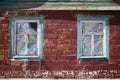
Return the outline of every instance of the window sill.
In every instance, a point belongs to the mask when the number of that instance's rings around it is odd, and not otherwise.
[[[86,56],[82,56],[77,60],[110,60],[105,56],[88,56],[90,57]]]

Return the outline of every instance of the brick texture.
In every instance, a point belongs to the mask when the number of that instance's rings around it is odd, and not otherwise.
[[[70,11],[3,11],[5,12],[0,11],[0,78],[27,78],[25,77],[34,78],[61,78],[120,78],[120,28],[120,19],[119,21],[120,15],[120,11]],[[5,18],[2,14],[6,14],[7,17],[33,17],[44,16],[44,38],[43,43],[44,41],[43,52],[43,59],[40,63],[40,61],[11,61],[9,57],[10,57],[10,46],[9,48],[10,41],[9,43],[10,37],[9,33],[10,31],[10,19]],[[78,15],[96,17],[109,17],[109,30],[110,34],[109,39],[110,44],[109,46],[110,50],[109,51],[110,56],[110,60],[95,60],[77,61],[76,56],[76,52],[77,44],[76,46],[77,36],[76,38],[77,27],[76,16]],[[26,66],[25,69],[24,71],[24,66]]]

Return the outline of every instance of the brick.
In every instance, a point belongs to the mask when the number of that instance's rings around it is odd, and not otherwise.
[[[9,28],[8,24],[3,24],[2,31],[6,37],[7,35],[8,37],[9,31],[8,33],[9,29],[8,26]]]
[[[41,73],[41,67],[42,69],[41,65],[37,66],[34,66],[34,71],[40,71]]]
[[[27,12],[25,11],[18,11],[17,16],[27,16]]]
[[[40,65],[41,61],[29,61],[29,62],[31,66],[34,65],[35,66],[36,64],[36,66]]]
[[[10,65],[11,63],[10,58],[10,54],[8,53],[6,54],[5,55],[6,65]]]
[[[62,24],[64,22],[60,19],[54,19],[53,21],[52,19],[52,24]]]
[[[62,54],[62,50],[60,49],[52,49],[52,55],[61,55]]]
[[[85,69],[86,70],[93,71],[94,70],[94,66],[85,66],[84,70]]]
[[[22,71],[22,66],[20,65],[18,66],[14,66],[15,70],[18,71]]]
[[[0,55],[4,55],[4,50],[2,50],[4,49],[0,50]]]
[[[36,11],[28,11],[27,15],[28,13],[28,16],[37,16],[37,15]]]
[[[64,44],[61,44],[57,45],[58,50],[59,49],[63,49],[62,50],[66,49],[66,45]]]
[[[59,35],[58,34],[58,39],[62,39],[62,40],[67,38],[67,35],[63,34]]]
[[[63,55],[65,56],[61,55],[58,55],[57,58],[57,60],[67,60],[67,56]]]
[[[71,40],[69,39],[65,39],[64,41],[63,39],[63,44],[71,44]]]
[[[44,48],[51,49],[56,49],[56,44],[46,44],[44,47]]]
[[[17,16],[17,11],[8,11],[8,16]]]
[[[57,44],[60,45],[58,44],[63,44],[63,40],[61,39],[57,39],[53,40],[53,43],[57,45]]]
[[[44,33],[48,34],[51,33],[52,34],[53,33],[53,29],[50,29],[47,27],[44,28]]]
[[[44,44],[53,44],[53,40],[49,39],[44,39]]]
[[[46,65],[41,67],[44,68],[46,70],[54,70],[54,67],[52,66]]]
[[[5,66],[5,60],[0,60],[0,66]]]
[[[9,22],[9,20],[3,19],[2,21],[1,19],[1,24],[8,24]]]
[[[11,66],[18,66],[24,64],[24,62],[22,61],[12,61],[11,64]]]
[[[45,24],[49,24],[53,23],[53,20],[49,19],[46,19],[45,22]]]
[[[52,54],[52,50],[50,49],[44,49],[44,55],[51,55]]]
[[[56,60],[56,55],[52,55],[50,56],[46,56],[46,60]]]
[[[46,39],[57,39],[57,34],[45,34],[44,37]]]
[[[73,46],[76,45],[77,45],[77,40],[75,39],[71,39],[71,43]],[[76,46],[76,47],[77,47],[78,46]]]
[[[77,71],[75,70],[80,71],[85,70],[85,66],[79,65],[78,64],[76,65],[69,66],[71,67],[69,68],[68,69],[66,65],[66,70],[72,70]]]
[[[67,35],[67,39],[76,39],[76,34],[74,33],[75,34],[71,34]]]
[[[70,60],[61,60],[63,59],[59,60],[56,61],[57,65],[62,65],[66,66],[67,64],[67,66],[71,65],[70,62]]]
[[[28,66],[27,65],[26,70],[34,71],[35,69],[34,65],[32,66]]]
[[[54,28],[53,33],[58,34],[63,33],[63,29],[61,29],[57,28],[59,29],[55,29]]]
[[[67,56],[67,59],[70,60],[76,60],[76,56]]]
[[[4,66],[2,65],[0,65],[0,73],[4,71]]]
[[[76,60],[76,57],[74,56],[70,56],[62,55],[58,55],[57,58],[57,60]]]
[[[76,55],[70,50],[64,50],[62,54],[63,55]]]
[[[116,55],[112,55],[114,56],[110,56],[110,59],[114,59],[118,60],[120,57],[120,56]]]
[[[5,64],[8,66],[10,66],[11,65],[11,61],[9,60],[7,60]]]
[[[64,66],[62,65],[55,65],[57,66],[53,66],[54,70],[64,70]]]
[[[0,60],[4,60],[5,55],[4,57],[4,55],[0,55]]]

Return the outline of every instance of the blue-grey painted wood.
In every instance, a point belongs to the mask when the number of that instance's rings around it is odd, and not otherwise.
[[[103,18],[97,17],[82,17],[78,16],[77,19],[77,60],[109,60],[109,18],[107,17],[101,17]],[[81,54],[82,56],[81,47],[82,43],[81,45],[81,38],[82,32],[81,28],[82,30],[81,26],[81,22],[82,20],[89,21],[104,21],[105,22],[105,26],[106,36],[105,35],[106,39],[106,44],[105,42],[106,48],[105,46],[106,50],[105,57],[100,57],[96,58],[92,57],[94,58],[88,58],[90,57],[86,58],[80,58],[82,57]]]
[[[106,19],[104,19],[106,23],[106,53],[108,54],[106,54],[108,61],[110,59],[109,56],[109,21],[107,17]]]
[[[43,58],[43,17],[25,17],[23,18],[11,18],[11,22],[10,31],[10,59],[13,60],[42,60]],[[38,23],[39,32],[38,37],[39,35],[39,42],[38,40],[39,44],[38,42],[39,46],[39,54],[38,52],[39,56],[37,57],[22,57],[18,58],[20,57],[14,58],[15,54],[15,49],[14,51],[15,47],[14,49],[15,45],[14,47],[15,43],[14,41],[15,37],[15,29],[14,31],[15,23],[14,24],[15,20],[26,20],[27,21],[32,20],[36,20],[40,23]]]
[[[40,40],[39,44],[39,48],[40,52],[39,51],[40,55],[40,59],[43,59],[43,17],[39,18],[39,24],[40,34],[38,35],[40,39],[39,42]]]
[[[80,40],[81,36],[80,23],[80,19],[81,18],[77,17],[77,60],[81,59],[80,58],[80,52],[81,54],[80,50],[81,46],[81,40],[80,42],[81,38]]]
[[[14,39],[13,41],[14,37],[14,19],[11,19],[10,34],[10,59],[14,58],[13,57],[14,49]]]

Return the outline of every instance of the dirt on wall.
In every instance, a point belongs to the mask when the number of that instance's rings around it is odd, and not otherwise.
[[[43,78],[120,78],[120,50],[120,19],[119,21],[120,15],[120,11],[0,11],[0,78],[27,78],[25,77],[32,78],[38,78],[36,77]],[[10,18],[15,17],[40,17],[40,16],[44,17],[44,23],[43,21],[44,27],[44,35],[43,43],[44,41],[43,50],[43,60],[41,61],[16,61],[18,60],[12,61],[10,59]],[[109,51],[110,59],[108,60],[92,60],[78,61],[76,57],[76,51],[77,45],[76,43],[77,39],[76,34],[77,36],[77,16],[88,17],[108,17],[109,19],[109,30],[110,34],[109,39]]]

